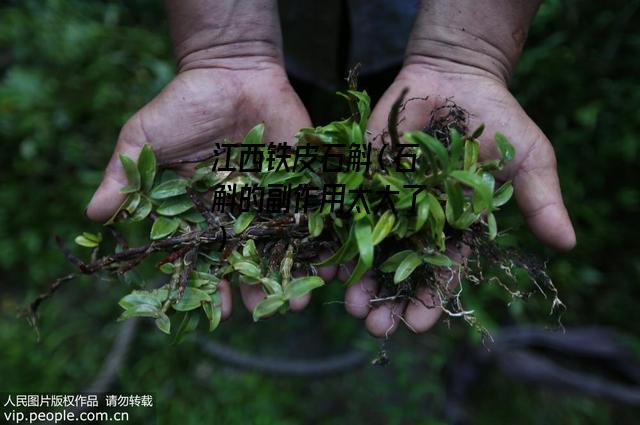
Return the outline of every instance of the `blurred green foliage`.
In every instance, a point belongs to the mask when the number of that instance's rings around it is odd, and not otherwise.
[[[87,385],[95,375],[119,328],[117,299],[128,291],[115,282],[75,281],[43,308],[42,342],[37,344],[28,326],[14,317],[17,307],[69,267],[52,242],[56,233],[69,240],[88,227],[82,211],[98,183],[123,122],[164,86],[174,73],[162,2],[146,0],[124,2],[68,0],[0,1],[0,271],[0,347],[0,391],[77,391]],[[627,340],[638,349],[640,255],[637,219],[640,208],[638,165],[640,150],[640,32],[634,26],[640,17],[639,0],[612,0],[604,4],[593,0],[549,0],[542,5],[512,84],[513,91],[556,148],[564,196],[577,231],[578,247],[567,255],[544,251],[529,235],[515,209],[505,211],[500,219],[513,228],[512,237],[547,260],[566,307],[564,325],[608,325],[627,335]],[[171,348],[157,331],[140,332],[127,363],[118,376],[120,390],[156,392],[160,423],[200,423],[213,420],[219,423],[443,423],[444,398],[443,368],[458,346],[471,343],[475,336],[462,322],[452,322],[451,329],[441,323],[430,335],[416,337],[405,332],[390,342],[391,365],[385,368],[369,367],[342,377],[317,381],[272,377],[234,370],[206,357],[189,341]],[[331,285],[316,294],[313,307],[303,314],[250,326],[250,317],[236,305],[233,321],[223,325],[217,338],[255,351],[310,349],[315,356],[341,350],[359,335],[361,325],[344,314],[342,305],[321,303],[340,299],[341,289]],[[515,384],[498,374],[486,380],[470,402],[476,423],[632,423],[632,411],[600,400],[546,392]],[[474,291],[471,303],[488,302],[484,313],[497,323],[526,323],[548,312],[547,305],[495,302],[497,290],[490,286]]]

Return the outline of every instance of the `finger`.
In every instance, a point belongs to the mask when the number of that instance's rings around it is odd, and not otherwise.
[[[352,261],[347,262],[347,263],[339,265],[337,269],[337,273],[336,275],[337,279],[341,281],[341,282],[345,282],[348,280],[352,273],[354,266],[354,262]]]
[[[311,291],[299,297],[293,298],[289,300],[289,307],[291,311],[297,312],[303,310],[309,303],[311,299]],[[294,271],[291,275],[295,278],[307,276],[305,272],[299,271]]]
[[[378,290],[378,283],[373,277],[366,275],[358,282],[357,282],[348,288],[345,294],[345,307],[346,311],[356,318],[363,319],[367,317],[371,309],[370,305],[370,301],[376,294]]]
[[[309,303],[311,299],[311,293],[309,292],[299,297],[293,298],[289,300],[289,306],[291,310],[291,311],[298,312],[303,310]]]
[[[259,284],[250,285],[245,283],[240,283],[239,286],[242,300],[246,308],[252,313],[255,308],[266,296],[266,295]]]
[[[388,302],[376,307],[371,310],[366,319],[366,327],[370,334],[376,337],[382,337],[386,338],[393,334],[401,321],[402,315],[407,304],[406,300],[398,302]]]
[[[430,329],[437,321],[441,315],[442,311],[438,304],[436,304],[431,291],[425,287],[421,287],[416,290],[415,299],[410,300],[405,311],[405,320],[408,328],[416,333],[421,333]]]
[[[576,243],[576,236],[567,211],[563,201],[557,172],[555,155],[552,147],[545,137],[534,145],[519,166],[513,178],[513,182],[516,201],[530,229],[541,242],[559,250],[568,250],[574,247]]]
[[[221,317],[223,321],[230,317],[232,310],[232,296],[230,284],[228,280],[224,279],[220,281],[218,287],[218,291],[221,297],[221,308],[222,312]]]
[[[430,329],[437,321],[442,313],[440,300],[434,294],[433,289],[422,286],[417,288],[415,295],[409,302],[404,314],[405,323],[409,329],[416,333],[421,333]],[[471,248],[466,243],[462,242],[456,244],[449,242],[447,248],[446,255],[454,261],[460,264],[460,266],[448,268],[443,267],[438,270],[436,279],[437,278],[440,285],[446,284],[449,289],[453,289],[459,285],[461,274],[466,265],[466,260],[471,254]]]
[[[338,270],[338,265],[328,265],[330,266],[318,267],[318,274],[326,283],[334,279]],[[320,261],[324,261],[332,255],[331,251],[325,250],[320,253],[318,257]]]
[[[311,120],[303,103],[293,89],[285,76],[282,78],[278,77],[271,80],[270,86],[280,91],[282,97],[289,100],[285,102],[279,103],[276,109],[273,104],[274,99],[268,96],[264,96],[258,99],[253,99],[254,103],[250,105],[252,114],[248,114],[248,116],[261,116],[266,124],[264,139],[265,142],[280,142],[284,141],[290,144],[295,144],[297,139],[295,137],[301,128],[310,127],[312,126]],[[252,81],[247,82],[246,93],[260,93],[264,91],[264,82],[260,79],[255,79]],[[256,124],[253,120],[241,123],[248,129]]]
[[[127,179],[122,165],[119,158],[119,154],[124,154],[137,161],[140,151],[146,140],[144,133],[138,119],[133,117],[121,130],[114,152],[105,171],[102,181],[92,198],[87,207],[86,213],[89,218],[94,221],[103,222],[109,219],[117,210],[124,201],[127,195],[120,192],[121,188],[127,185]]]

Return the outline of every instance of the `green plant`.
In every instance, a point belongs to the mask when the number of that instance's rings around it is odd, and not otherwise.
[[[112,273],[130,280],[135,268],[152,255],[164,253],[155,266],[170,279],[158,288],[135,290],[121,299],[122,318],[152,317],[160,331],[172,333],[170,313],[185,313],[177,330],[178,336],[198,324],[188,313],[201,308],[212,331],[219,325],[221,317],[219,286],[221,279],[261,286],[267,296],[253,311],[254,321],[287,308],[287,302],[325,284],[317,274],[317,267],[357,262],[345,285],[352,285],[375,267],[383,284],[395,292],[394,297],[412,297],[417,287],[425,284],[439,300],[438,306],[454,316],[463,316],[474,324],[471,312],[463,309],[458,292],[442,274],[444,268],[477,284],[485,277],[478,271],[485,256],[514,279],[513,269],[524,265],[504,257],[492,242],[499,233],[494,213],[509,200],[514,190],[508,182],[497,188],[492,173],[514,157],[514,149],[504,136],[496,133],[495,142],[501,156],[496,160],[478,161],[480,128],[466,136],[462,117],[464,113],[452,105],[446,120],[432,120],[425,131],[405,132],[400,139],[396,125],[404,99],[397,101],[389,116],[390,145],[365,151],[365,132],[371,106],[366,92],[351,90],[340,94],[348,100],[353,112],[349,118],[320,127],[300,129],[296,151],[327,149],[324,156],[304,156],[306,163],[283,146],[279,148],[263,143],[264,125],[258,124],[246,136],[239,150],[227,143],[225,167],[233,171],[219,171],[217,154],[198,162],[191,178],[181,178],[170,172],[158,172],[155,156],[149,145],[144,146],[136,162],[125,155],[120,156],[129,184],[121,190],[129,196],[106,225],[116,237],[115,251],[101,257],[103,235],[86,232],[75,238],[77,244],[93,250],[89,263],[77,258],[59,242],[70,261],[84,274]],[[336,212],[334,191],[327,203],[326,191],[297,191],[295,201],[291,195],[274,210],[265,214],[261,206],[251,205],[236,217],[230,212],[216,211],[226,200],[225,186],[261,188],[338,188],[343,196]],[[152,221],[147,244],[131,248],[115,228],[118,223],[138,223]],[[470,248],[477,258],[476,265],[452,260],[447,254],[447,245]],[[60,279],[31,305],[30,319],[35,322],[35,309],[64,281],[74,278],[74,274]],[[251,157],[261,158],[253,172],[241,172]],[[328,247],[334,254],[320,262],[317,253]],[[530,277],[537,280],[536,270],[528,268]],[[378,158],[363,164],[361,158]],[[510,291],[513,297],[523,293]],[[545,283],[555,291],[546,278]]]

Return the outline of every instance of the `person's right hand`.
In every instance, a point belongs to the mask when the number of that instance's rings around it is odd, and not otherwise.
[[[183,159],[193,159],[211,154],[215,142],[221,142],[226,138],[239,143],[253,126],[261,122],[265,123],[265,141],[291,141],[299,129],[310,125],[308,114],[289,83],[285,71],[276,58],[254,56],[226,58],[218,62],[214,60],[197,61],[193,64],[183,64],[182,69],[161,93],[131,117],[121,130],[114,153],[107,167],[102,181],[87,208],[87,216],[96,221],[105,221],[113,214],[126,198],[119,190],[127,184],[127,179],[119,159],[121,152],[136,160],[145,142],[153,148],[160,165]],[[259,286],[241,285],[241,294],[246,306],[250,311],[265,296]],[[221,283],[223,318],[228,317],[231,312],[231,294],[228,282]],[[309,301],[309,295],[291,301],[291,308],[295,310],[303,308]],[[189,173],[186,167],[177,171],[182,174]]]
[[[507,83],[523,46],[529,24],[539,6],[540,0],[488,0],[481,2],[470,2],[463,0],[422,0],[421,5],[407,50],[403,69],[375,107],[368,124],[372,135],[378,135],[386,128],[389,111],[404,89],[408,89],[405,99],[414,98],[403,107],[400,132],[424,129],[433,110],[451,100],[470,114],[467,124],[471,132],[482,123],[486,124],[486,132],[479,138],[481,160],[498,158],[493,138],[496,132],[503,132],[515,147],[515,158],[495,177],[500,181],[512,180],[517,203],[529,227],[541,242],[560,250],[572,249],[576,242],[575,234],[562,198],[553,147],[542,131],[525,112],[508,90]],[[403,322],[414,332],[424,332],[433,326],[444,309],[439,294],[421,285],[409,301],[401,297],[392,301],[379,293],[380,285],[371,274],[348,289],[345,298],[346,309],[356,317],[364,319],[370,334],[387,338]],[[447,254],[464,267],[471,248],[462,243],[449,245]],[[454,287],[459,281],[461,270],[450,271],[444,268],[438,278],[441,283]],[[374,306],[371,299],[378,299]]]

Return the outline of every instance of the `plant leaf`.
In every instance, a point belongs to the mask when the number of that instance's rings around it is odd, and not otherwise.
[[[143,191],[148,192],[153,186],[156,173],[156,158],[154,153],[149,144],[145,144],[142,149],[139,157],[137,167],[139,172]]]
[[[170,320],[168,316],[166,314],[162,313],[155,321],[155,323],[158,329],[165,333],[169,335],[171,326]]]
[[[272,294],[281,293],[283,292],[282,287],[279,282],[274,279],[266,277],[261,277],[259,280],[260,282],[267,291],[267,293]]]
[[[175,216],[187,211],[194,207],[194,205],[190,198],[185,196],[181,196],[179,197],[173,197],[165,200],[156,210],[156,212],[162,215],[167,216]]]
[[[166,264],[162,264],[159,268],[162,273],[172,275],[175,269],[175,265],[172,263],[164,263]]]
[[[428,200],[425,199],[417,204],[416,225],[416,231],[421,230],[425,223],[428,217],[429,211],[430,206]]]
[[[418,132],[405,133],[403,137],[408,141],[417,142],[421,147],[423,149],[436,155],[441,165],[442,169],[447,170],[449,163],[449,155],[446,149],[442,143],[433,137],[421,131],[416,131]]]
[[[351,275],[345,283],[344,283],[347,287],[359,281],[364,275],[371,267],[371,266],[362,261],[362,258],[359,258],[357,263],[355,267],[351,273]]]
[[[152,209],[152,204],[150,200],[146,196],[142,196],[138,205],[136,209],[133,213],[129,219],[132,222],[137,222],[142,220],[146,218],[150,213]]]
[[[123,309],[129,309],[137,305],[146,304],[159,308],[163,302],[167,299],[168,295],[167,289],[161,289],[163,288],[150,291],[135,290],[120,299],[118,303]]]
[[[495,140],[497,147],[500,152],[503,161],[510,161],[514,159],[515,155],[515,149],[513,146],[504,135],[498,132],[495,136]]]
[[[203,309],[209,321],[209,331],[211,332],[216,329],[219,325],[221,320],[222,311],[221,306],[221,298],[220,293],[216,292],[211,295],[211,301],[207,303],[203,303]]]
[[[98,246],[100,244],[97,241],[87,238],[83,235],[78,235],[74,240],[74,242],[78,245],[89,248],[94,248]]]
[[[149,194],[151,198],[160,200],[184,194],[186,193],[186,189],[188,185],[188,181],[184,179],[172,179],[164,182],[153,188]]]
[[[403,281],[409,277],[420,264],[422,264],[422,260],[420,256],[416,252],[412,252],[405,257],[399,265],[394,275],[394,283],[398,283]]]
[[[449,147],[450,155],[450,163],[451,169],[455,169],[459,168],[459,165],[464,152],[464,145],[460,133],[454,128],[450,128],[450,140],[451,142]]]
[[[261,271],[259,266],[254,263],[247,261],[240,261],[233,264],[233,268],[241,274],[250,278],[259,279],[261,276]]]
[[[256,306],[253,312],[253,320],[257,322],[258,320],[275,312],[284,304],[285,300],[281,294],[275,294],[273,295],[269,295]]]
[[[309,213],[307,218],[308,220],[308,226],[309,234],[313,237],[318,237],[322,232],[324,228],[324,219],[322,215],[318,212],[314,211]]]
[[[405,250],[396,253],[383,262],[379,267],[380,271],[387,273],[391,272],[397,269],[401,262],[410,254],[415,251],[409,250]]]
[[[464,170],[470,170],[472,166],[476,164],[478,160],[479,152],[479,144],[477,141],[470,139],[466,139],[464,147]]]
[[[132,307],[126,310],[120,315],[119,320],[125,319],[133,317],[158,317],[160,313],[159,307],[154,306],[149,304],[140,304]]]
[[[350,96],[357,98],[357,107],[360,118],[358,123],[363,134],[367,129],[367,125],[371,110],[370,105],[370,98],[368,94],[364,91],[348,90],[348,94],[347,99]]]
[[[374,228],[372,234],[372,242],[374,246],[377,245],[385,239],[391,232],[394,226],[395,222],[395,214],[391,210],[387,210],[379,219]]]
[[[133,214],[137,208],[142,198],[141,194],[139,193],[131,193],[128,197],[126,201],[123,206],[124,210],[126,210],[129,214]]]
[[[513,194],[514,190],[511,182],[506,182],[499,188],[498,188],[494,194],[493,201],[493,207],[499,207],[505,204],[509,201]]]
[[[257,248],[253,239],[249,239],[244,243],[243,247],[242,256],[252,258],[257,260],[259,258],[259,254],[258,253]]]
[[[242,144],[262,144],[263,137],[265,125],[262,122],[254,127],[248,132],[243,141]]]
[[[82,235],[76,236],[75,241],[78,245],[83,246],[87,248],[94,248],[99,245],[102,240],[102,233],[96,233],[82,232]]]
[[[185,220],[188,222],[196,224],[202,223],[206,221],[207,220],[203,217],[201,213],[195,210],[191,211],[189,211],[184,214],[180,215],[180,218]]]
[[[140,174],[137,167],[136,163],[131,158],[124,154],[120,154],[119,157],[125,172],[128,181],[128,185],[124,187],[119,191],[122,193],[130,193],[138,191],[140,188]]]
[[[487,210],[491,210],[492,196],[492,190],[488,184],[488,182],[478,175],[468,171],[456,170],[450,173],[451,177],[468,186],[474,189],[474,194],[476,193],[483,205]]]
[[[458,263],[452,260],[444,254],[435,254],[431,255],[424,255],[421,259],[425,262],[437,266],[451,266],[458,265]]]
[[[256,216],[256,212],[242,212],[236,219],[234,223],[234,231],[237,235],[241,233],[248,228],[251,223]]]
[[[488,230],[489,234],[489,238],[490,240],[494,240],[497,235],[497,225],[496,221],[495,216],[493,213],[489,213],[487,217]]]
[[[88,239],[95,242],[100,243],[102,240],[102,234],[99,232],[97,233],[83,232],[82,235],[83,236]]]
[[[471,136],[472,138],[476,139],[481,136],[484,131],[485,127],[485,123],[481,123],[473,132]]]
[[[179,225],[179,221],[173,218],[159,217],[154,221],[151,229],[150,236],[151,239],[155,240],[163,238],[171,234],[176,231]]]
[[[183,317],[178,328],[173,337],[171,343],[173,345],[179,344],[186,336],[194,331],[198,325],[200,316],[193,314],[193,315],[189,312],[181,313]]]
[[[473,209],[466,209],[461,215],[458,219],[450,223],[451,226],[457,229],[463,230],[468,228],[472,224],[480,218],[480,213],[473,212]]]
[[[464,196],[462,191],[459,185],[452,179],[448,179],[445,183],[445,188],[447,195],[447,202],[445,208],[447,219],[450,223],[454,222],[459,218],[463,211],[464,201]]]
[[[210,301],[210,295],[206,292],[200,289],[187,286],[184,290],[183,296],[179,299],[177,303],[172,304],[172,308],[177,311],[189,311],[200,307],[204,303]]]
[[[140,201],[143,197],[138,193],[131,193],[127,198],[120,206],[116,212],[110,217],[108,221],[103,224],[106,226],[111,225],[121,216],[121,212],[124,210],[131,214],[137,208]]]
[[[308,276],[291,280],[285,287],[284,296],[286,300],[288,300],[302,296],[314,289],[315,289],[324,285],[323,279],[317,276]]]
[[[358,247],[358,251],[363,262],[370,267],[373,263],[373,258],[374,250],[371,225],[367,220],[362,220],[355,223],[354,227],[356,242]]]
[[[443,232],[445,223],[445,213],[437,198],[432,194],[428,192],[427,201],[429,205],[430,214],[429,217],[431,225],[431,229],[432,235],[437,242],[441,250],[444,250],[444,236]]]
[[[315,263],[316,266],[321,267],[327,266],[329,265],[338,264],[353,258],[354,252],[358,252],[354,249],[357,247],[355,239],[355,235],[354,228],[356,226],[351,226],[351,229],[346,241],[334,254],[322,261]]]

